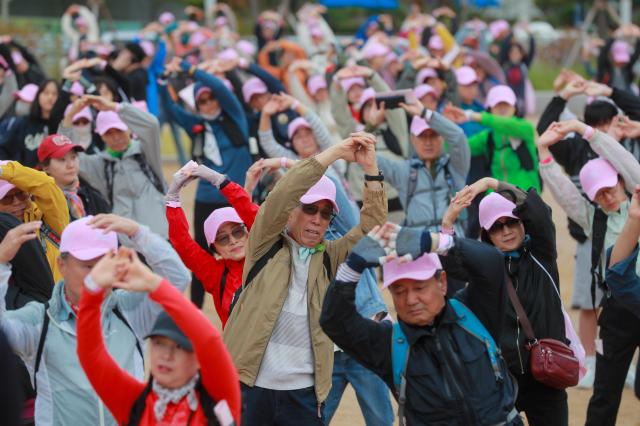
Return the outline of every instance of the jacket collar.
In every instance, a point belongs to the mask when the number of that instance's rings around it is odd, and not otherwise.
[[[142,153],[140,143],[137,139],[132,139],[130,144],[127,150],[122,154],[122,159],[135,156],[136,155]],[[121,160],[110,155],[105,151],[103,151],[99,154],[108,161],[116,161]]]
[[[75,317],[70,307],[66,301],[64,291],[64,280],[61,280],[54,286],[52,295],[49,301],[49,313],[52,317],[54,319],[59,322],[65,322]],[[112,297],[113,293],[112,291],[104,301],[101,308],[103,313],[111,311],[115,306],[115,298]]]
[[[433,165],[431,169],[437,172],[443,168],[448,163],[450,159],[450,155],[444,151]],[[422,168],[426,168],[426,163],[420,159],[416,156],[413,156],[409,161],[410,167],[419,169]]]
[[[433,325],[429,326],[416,326],[410,325],[398,319],[402,329],[405,334],[411,347],[415,344],[423,337],[431,337],[435,336],[438,327],[444,324],[451,324],[457,322],[457,317],[454,311],[449,306],[448,298],[445,298],[446,303],[441,312],[436,317]]]

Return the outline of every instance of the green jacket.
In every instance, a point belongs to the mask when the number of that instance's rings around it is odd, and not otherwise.
[[[493,178],[504,181],[519,187],[526,192],[531,186],[541,193],[541,184],[538,169],[538,159],[535,141],[535,128],[529,121],[516,117],[503,117],[484,112],[479,123],[489,128],[468,138],[468,142],[472,156],[485,155],[491,163],[491,171]]]

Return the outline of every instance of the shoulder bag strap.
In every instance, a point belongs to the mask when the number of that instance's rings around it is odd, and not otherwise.
[[[49,303],[47,301],[44,305],[44,311],[43,322],[40,336],[38,344],[35,363],[34,368],[34,380],[33,378],[34,386],[34,391],[37,395],[37,374],[41,360],[49,324],[49,317],[47,312],[49,307]]]
[[[142,359],[144,365],[144,353],[141,348],[139,340],[135,332],[120,310],[116,306],[113,310],[113,312],[116,316],[116,317],[120,319],[131,332],[135,338],[136,344],[137,349]]]
[[[514,287],[511,279],[505,271],[505,280],[507,287],[509,298],[516,313],[518,321],[522,326],[526,336],[529,341],[532,342],[536,340],[534,332],[530,322],[522,305],[519,299],[516,291]]]

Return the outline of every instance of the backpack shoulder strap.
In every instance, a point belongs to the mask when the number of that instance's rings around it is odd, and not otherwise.
[[[604,279],[604,272],[602,266],[602,254],[607,227],[608,216],[599,208],[595,208],[592,224],[592,233],[591,266],[590,270],[591,274],[591,293],[592,305],[595,310],[595,301],[596,285],[602,287]]]
[[[146,399],[152,389],[152,382],[154,378],[150,377],[148,382],[143,391],[134,402],[131,407],[128,421],[126,425],[129,426],[138,426],[146,407]]]
[[[399,322],[395,322],[392,329],[391,354],[393,379],[395,391],[398,399],[398,417],[400,426],[404,426],[404,410],[406,399],[406,369],[408,362],[410,350],[410,346],[406,337],[401,327]]]
[[[50,320],[48,314],[49,303],[45,301],[44,306],[44,310],[43,321],[40,335],[37,349],[35,362],[34,369],[34,391],[37,395],[37,374],[41,360],[43,352],[49,324]]]
[[[220,300],[221,305],[223,303],[222,302],[226,286],[227,278],[229,271],[227,267],[225,266],[223,273],[221,277],[220,286],[220,294],[219,292]]]
[[[449,303],[454,310],[458,318],[457,322],[459,326],[479,340],[483,342],[487,349],[488,355],[492,365],[496,379],[497,381],[503,378],[498,363],[499,350],[493,338],[486,328],[469,308],[457,299],[450,299]]]
[[[407,188],[407,192],[405,200],[404,211],[408,211],[410,203],[415,193],[417,187],[418,173],[418,167],[411,165],[409,171],[409,178]]]
[[[158,192],[164,194],[165,190],[163,181],[155,172],[146,160],[146,158],[143,152],[141,152],[134,155],[134,157],[140,168]]]
[[[139,340],[136,334],[131,326],[117,306],[113,308],[113,312],[116,316],[119,319],[124,323],[126,327],[130,330],[134,337],[136,342],[136,347],[142,359],[144,365],[144,353],[141,348]]]
[[[113,207],[113,200],[114,170],[115,164],[113,161],[105,160],[104,163],[104,168],[105,182],[107,189],[107,200]]]
[[[323,253],[323,264],[328,277],[331,279],[332,273],[331,260],[329,255],[326,250]]]
[[[270,248],[267,252],[254,263],[251,268],[244,283],[238,288],[234,294],[229,310],[229,316],[239,299],[242,292],[251,282],[266,265],[271,258],[283,247],[283,242],[280,237]]]

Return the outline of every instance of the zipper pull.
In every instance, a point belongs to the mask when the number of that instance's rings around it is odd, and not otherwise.
[[[318,402],[317,405],[317,412],[318,418],[321,418],[321,403]]]

